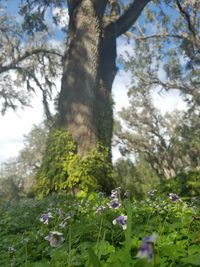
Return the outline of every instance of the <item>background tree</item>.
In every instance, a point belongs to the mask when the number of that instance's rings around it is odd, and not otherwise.
[[[133,162],[132,160],[128,159],[121,158],[116,161],[114,165],[114,169],[115,175],[116,185],[121,188],[124,193],[128,192],[129,196],[134,198],[135,199],[144,199],[147,195],[150,190],[158,185],[160,180],[151,166],[142,156]]]
[[[2,194],[6,198],[18,198],[28,193],[33,193],[34,189],[35,182],[35,176],[39,169],[41,165],[43,156],[45,152],[47,136],[48,136],[48,127],[44,124],[46,123],[42,123],[38,126],[34,125],[30,132],[24,136],[24,147],[19,151],[19,155],[15,158],[11,158],[1,164],[0,173],[0,187]]]
[[[200,163],[200,145],[199,147],[200,141],[200,135],[199,128],[200,130],[199,112],[197,112],[197,108],[196,107],[194,111],[189,110],[189,112],[185,114],[184,119],[181,126],[179,126],[179,130],[181,135],[180,138],[180,144],[182,149],[182,153],[187,156],[187,160],[188,164],[187,163],[187,168],[191,170],[199,169]]]
[[[22,192],[23,186],[23,180],[22,175],[24,174],[22,169],[18,167],[20,166],[19,165],[16,159],[9,159],[8,161],[1,164],[0,169],[0,199],[13,200],[17,200],[19,199]]]
[[[142,154],[145,160],[151,165],[152,169],[156,171],[157,175],[163,179],[168,179],[174,176],[184,168],[184,156],[182,153],[179,141],[180,134],[178,132],[178,128],[181,124],[183,115],[176,110],[173,115],[167,114],[163,117],[157,108],[155,108],[149,91],[138,88],[133,88],[129,90],[130,100],[130,107],[121,109],[123,110],[119,114],[122,121],[121,126],[119,123],[116,131],[122,154],[126,154],[127,153],[132,154],[138,159]]]
[[[121,58],[120,62],[132,75],[131,87],[128,94],[130,98],[130,107],[122,110],[120,116],[124,121],[126,126],[121,128],[118,132],[119,142],[124,143],[123,151],[132,152],[137,158],[142,152],[146,159],[161,178],[168,179],[183,171],[199,167],[199,158],[200,152],[198,144],[199,128],[199,48],[199,33],[200,19],[198,10],[200,9],[199,1],[165,1],[166,6],[160,4],[159,0],[154,2],[158,4],[158,8],[154,10],[147,8],[145,10],[145,22],[141,20],[134,26],[134,32],[127,33],[134,48],[131,54],[127,54],[127,58]],[[153,103],[152,94],[163,90],[178,90],[180,94],[187,103],[187,110],[181,113],[176,111],[174,113],[163,116],[156,109]],[[176,18],[175,20],[170,16],[172,9]],[[150,27],[153,22],[154,27]]]
[[[26,175],[36,173],[39,169],[42,163],[42,159],[45,152],[46,146],[46,141],[48,136],[49,130],[44,121],[43,123],[42,123],[38,125],[33,125],[33,126],[30,132],[26,135],[24,135],[23,144],[24,142],[24,148],[20,150],[19,154],[18,159],[24,166],[25,173]]]

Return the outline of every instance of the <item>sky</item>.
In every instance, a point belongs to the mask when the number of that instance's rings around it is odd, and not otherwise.
[[[0,162],[6,161],[8,158],[17,156],[19,151],[19,150],[23,148],[23,136],[29,133],[34,123],[35,124],[39,124],[43,119],[43,109],[39,95],[35,95],[33,98],[31,103],[32,107],[28,107],[23,109],[20,109],[15,112],[10,110],[3,116],[0,115]],[[126,73],[122,70],[119,70],[114,82],[113,87],[113,96],[115,104],[114,109],[114,115],[124,106],[128,105],[127,89],[130,82],[130,74]],[[186,106],[180,97],[178,91],[171,91],[167,93],[158,94],[156,91],[153,95],[153,99],[156,106],[160,109],[163,115],[167,111],[171,111],[175,109],[182,109]],[[118,54],[125,55],[125,51],[127,50],[130,52],[132,49],[131,44],[128,44],[125,40],[121,40],[118,46]],[[119,156],[119,152],[116,149],[113,156],[114,160]],[[16,11],[13,5],[10,6],[12,12]],[[61,22],[61,27],[67,22]],[[55,12],[60,12],[59,10],[55,10]],[[13,3],[11,0],[9,3]]]

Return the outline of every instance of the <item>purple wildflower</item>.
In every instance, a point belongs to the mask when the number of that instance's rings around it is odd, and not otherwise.
[[[156,233],[154,233],[150,236],[146,237],[143,239],[142,244],[137,255],[138,258],[147,258],[150,262],[153,258],[154,244],[155,244],[157,237],[158,237]]]
[[[137,255],[138,258],[147,258],[148,260],[152,260],[153,256],[153,247],[151,243],[142,242],[142,244]]]
[[[122,226],[123,230],[126,230],[127,226],[127,221],[126,223],[127,219],[127,216],[126,216],[122,214],[123,215],[121,215],[115,219],[114,219],[112,223],[115,225],[118,224]]]
[[[49,220],[49,218],[52,218],[53,217],[51,213],[51,212],[46,213],[48,214],[42,214],[40,217],[40,221],[44,223],[44,224],[48,224]]]
[[[176,202],[180,200],[180,198],[177,194],[173,193],[171,193],[170,192],[169,197],[171,200],[171,201],[175,203]]]
[[[62,233],[56,231],[52,231],[51,233],[50,231],[50,234],[44,238],[46,240],[50,242],[50,246],[53,247],[57,247],[66,239],[64,238]]]
[[[120,208],[121,205],[118,199],[119,198],[115,198],[111,200],[110,203],[108,203],[109,208],[116,209]]]

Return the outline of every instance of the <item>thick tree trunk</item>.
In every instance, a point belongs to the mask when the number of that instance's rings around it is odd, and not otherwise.
[[[59,112],[60,116],[59,121],[60,126],[68,129],[77,144],[78,149],[78,153],[82,156],[86,155],[91,149],[96,148],[99,142],[110,149],[111,145],[112,129],[113,121],[112,117],[111,90],[112,84],[116,71],[115,63],[116,55],[116,42],[115,38],[110,38],[104,35],[102,28],[102,22],[101,17],[97,16],[94,6],[90,0],[80,2],[70,19],[69,31],[66,49],[66,53],[63,64],[64,64],[62,83],[58,103]]]
[[[111,160],[111,143],[113,123],[111,91],[113,81],[116,74],[116,68],[115,64],[116,56],[116,38],[129,28],[135,21],[145,6],[150,0],[135,0],[121,17],[115,15],[115,11],[112,7],[112,17],[107,16],[106,9],[107,4],[118,5],[118,0],[67,0],[70,18],[66,48],[66,52],[63,61],[63,75],[61,85],[61,90],[58,99],[58,116],[57,127],[65,131],[52,132],[49,138],[49,145],[39,173],[38,194],[44,195],[50,192],[68,188],[73,188],[82,184],[84,188],[98,187],[107,192],[113,187]],[[71,135],[69,139],[66,129]],[[72,141],[71,137],[76,143],[76,147]]]
[[[118,6],[118,1],[100,0],[68,0],[70,20],[66,49],[66,53],[63,62],[64,66],[61,90],[58,101],[59,117],[59,126],[68,129],[77,145],[79,155],[84,157],[91,149],[96,148],[98,143],[102,144],[111,150],[111,143],[113,123],[111,97],[111,90],[116,71],[115,61],[116,57],[116,38],[126,31],[135,21],[150,0],[135,0],[125,12],[122,16],[119,16],[119,8],[113,11],[112,4]],[[105,10],[108,3],[110,4],[110,12],[112,11],[111,17],[105,15]]]

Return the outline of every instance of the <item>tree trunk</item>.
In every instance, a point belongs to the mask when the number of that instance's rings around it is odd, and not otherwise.
[[[72,188],[84,184],[88,187],[97,186],[107,192],[111,189],[112,185],[111,156],[111,143],[113,123],[111,90],[113,81],[116,74],[116,38],[129,28],[135,21],[145,6],[150,0],[135,0],[133,4],[127,9],[122,16],[116,16],[112,7],[112,17],[105,14],[107,4],[118,5],[117,0],[68,0],[69,17],[70,17],[66,50],[63,60],[63,75],[61,85],[61,90],[58,99],[58,114],[57,127],[64,131],[57,131],[49,140],[50,145],[47,149],[39,174],[38,193],[44,195],[53,190],[64,189],[68,187]],[[74,143],[70,141],[68,146],[61,140],[63,135],[67,140],[69,136],[64,134],[66,129],[74,140],[78,151],[74,152]],[[58,141],[55,140],[54,136],[58,136]],[[70,147],[72,151],[65,151]],[[65,144],[60,148],[61,143]],[[59,149],[63,150],[59,153]]]
[[[72,136],[73,140],[77,143],[78,153],[82,156],[86,155],[91,149],[96,148],[99,142],[110,149],[111,145],[112,130],[113,124],[111,98],[111,88],[116,72],[115,60],[116,58],[116,38],[112,37],[104,33],[102,25],[102,18],[98,16],[95,10],[95,6],[89,1],[81,1],[74,11],[70,18],[69,30],[65,56],[63,64],[64,64],[63,75],[61,89],[58,102],[59,114],[60,115],[59,122],[60,126],[68,129]]]
[[[82,155],[96,144],[98,139],[96,126],[97,124],[94,112],[95,110],[95,91],[97,90],[98,68],[100,37],[100,27],[99,22],[95,15],[94,10],[90,1],[83,1],[76,9],[71,16],[70,20],[68,38],[65,56],[63,62],[64,65],[62,82],[61,87],[61,91],[59,96],[58,105],[60,118],[60,126],[65,127],[69,130],[78,147],[78,153]]]

